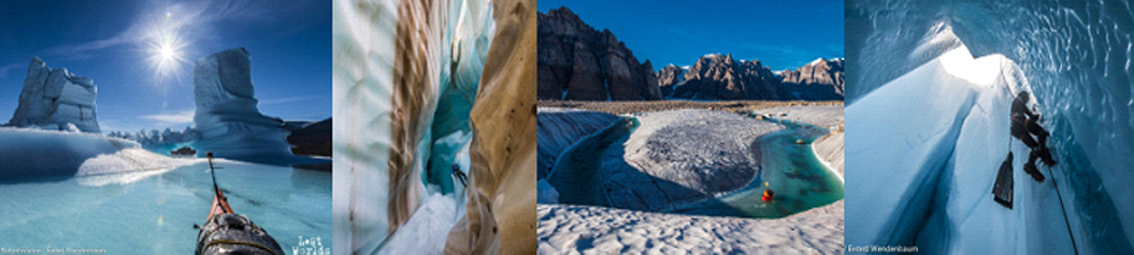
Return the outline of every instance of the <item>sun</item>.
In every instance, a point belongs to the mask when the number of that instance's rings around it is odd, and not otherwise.
[[[157,76],[164,78],[168,78],[178,75],[181,71],[183,62],[187,62],[182,55],[181,49],[185,46],[177,40],[171,33],[166,35],[157,37],[154,41],[149,43],[149,55],[148,59]]]
[[[184,64],[188,63],[184,55],[184,51],[188,43],[182,38],[181,33],[180,25],[172,19],[173,15],[169,12],[165,12],[164,17],[152,23],[145,35],[146,40],[146,44],[147,59],[156,77],[164,80],[170,78],[177,79],[184,71]]]
[[[177,55],[172,46],[168,45],[162,45],[159,50],[160,57],[162,61],[169,61],[174,60],[177,56]]]

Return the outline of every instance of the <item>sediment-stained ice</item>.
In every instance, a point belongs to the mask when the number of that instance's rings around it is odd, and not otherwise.
[[[490,2],[473,0],[427,1],[335,1],[334,6],[334,72],[333,115],[338,119],[333,126],[335,198],[334,207],[335,229],[334,250],[363,253],[402,251],[418,243],[414,236],[440,237],[437,248],[445,247],[442,242],[459,215],[438,214],[438,205],[450,203],[464,207],[464,186],[454,178],[454,170],[473,176],[469,150],[475,132],[470,127],[470,114],[480,89],[481,75],[495,28]]]

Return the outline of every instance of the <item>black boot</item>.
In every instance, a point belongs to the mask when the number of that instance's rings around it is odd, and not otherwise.
[[[1042,183],[1045,178],[1038,170],[1035,164],[1036,155],[1032,153],[1027,163],[1025,163],[1024,168],[1025,172],[1031,176],[1035,181]]]

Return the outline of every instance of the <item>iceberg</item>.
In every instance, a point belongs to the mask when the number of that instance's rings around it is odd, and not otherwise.
[[[219,52],[198,60],[194,72],[194,91],[196,107],[194,123],[200,137],[193,146],[201,157],[208,151],[212,151],[217,157],[265,163],[281,164],[281,161],[291,160],[294,156],[286,139],[290,132],[284,129],[284,123],[281,119],[266,116],[260,113],[256,106],[258,101],[254,98],[254,89],[251,80],[250,54],[243,48],[235,48]]]
[[[94,133],[101,133],[97,119],[95,98],[97,93],[97,88],[92,79],[74,75],[65,68],[50,68],[40,59],[36,57],[31,60],[24,86],[19,97],[19,103],[13,116],[6,126],[25,127],[34,127],[47,130],[62,130],[67,131],[76,129],[81,132]]]

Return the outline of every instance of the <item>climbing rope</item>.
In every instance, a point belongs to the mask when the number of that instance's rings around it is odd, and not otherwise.
[[[1054,177],[1053,171],[1049,166],[1049,175],[1051,179],[1052,183],[1055,188],[1057,194],[1063,214],[1065,221],[1066,226],[1072,243],[1075,254],[1079,255],[1077,247],[1071,227],[1069,223],[1069,218],[1067,214],[1067,211],[1064,205],[1063,199],[1062,199],[1060,190],[1058,189],[1058,185]]]
[[[1053,169],[1049,166],[1049,175],[1054,188],[1057,194],[1057,197],[1060,203],[1061,208],[1067,230],[1072,243],[1074,254],[1079,255],[1077,245],[1074,239],[1074,235],[1071,227],[1069,222],[1069,218],[1058,185],[1054,177]],[[1003,68],[1001,68],[1000,76],[1005,85],[1009,85],[1005,77],[1003,72]],[[1014,98],[1015,94],[1011,92],[1013,90],[1007,86],[1003,86],[1008,90],[1010,96]],[[1011,154],[1012,146],[1012,136],[1009,136],[1009,151]],[[1029,93],[1031,98],[1035,98],[1034,94]],[[1038,98],[1035,106],[1038,107]],[[1040,146],[1046,146],[1045,144]]]

